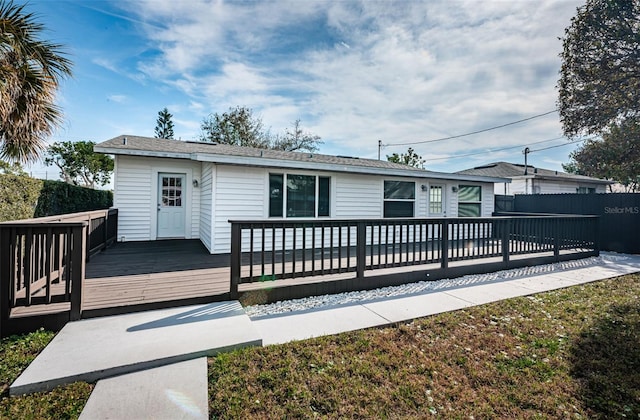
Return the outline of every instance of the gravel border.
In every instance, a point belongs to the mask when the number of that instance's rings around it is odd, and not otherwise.
[[[572,269],[603,265],[607,261],[618,261],[626,258],[622,255],[608,254],[597,257],[592,257],[584,259],[500,271],[486,274],[470,275],[452,279],[444,279],[436,281],[423,281],[397,286],[391,286],[370,290],[318,296],[277,302],[269,304],[248,306],[244,308],[249,318],[258,318],[266,316],[347,304],[357,303],[379,299],[424,293],[464,286],[474,285],[549,273],[555,273]]]

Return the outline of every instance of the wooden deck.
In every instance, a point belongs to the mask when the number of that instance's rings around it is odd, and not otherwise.
[[[229,263],[229,255],[211,255],[199,240],[169,240],[165,241],[119,243],[103,252],[92,257],[86,268],[83,310],[91,311],[98,309],[198,298],[223,299],[229,291],[230,274]]]
[[[211,255],[199,240],[167,240],[163,241],[118,243],[91,258],[86,267],[83,298],[83,316],[98,316],[154,308],[154,303],[158,306],[167,306],[167,302],[172,302],[176,305],[183,304],[224,300],[228,299],[230,276],[229,255]],[[68,303],[49,305],[41,305],[14,308],[11,317],[20,317],[68,310]]]

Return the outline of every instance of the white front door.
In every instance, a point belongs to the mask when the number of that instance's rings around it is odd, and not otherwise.
[[[176,174],[160,173],[158,182],[157,227],[157,238],[185,238],[185,224],[186,214],[185,210],[186,188],[186,174]]]

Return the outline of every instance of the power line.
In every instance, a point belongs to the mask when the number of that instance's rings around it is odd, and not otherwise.
[[[388,143],[383,146],[400,146],[409,145],[430,143],[459,138],[481,133],[498,129],[513,125],[534,119],[538,118],[557,112],[557,110],[553,110],[541,114],[504,124],[480,130],[468,133],[436,139],[420,141],[400,143]]]
[[[536,152],[554,148],[561,147],[568,145],[585,141],[590,139],[580,139],[582,140],[577,140],[558,145],[552,146],[547,147],[538,149],[530,150],[530,152]]]
[[[443,157],[438,158],[424,159],[426,161],[442,160],[453,159],[484,154],[489,153],[497,152],[514,149],[518,149],[530,145],[539,144],[552,141],[558,140],[564,138],[563,136],[555,138],[533,142],[528,143],[523,145],[511,146],[502,148],[485,150],[479,152],[475,152],[471,153],[453,156]],[[559,147],[584,141],[587,139],[583,139],[565,143],[560,145],[556,145],[540,149],[530,150],[530,153],[548,149],[553,148]]]

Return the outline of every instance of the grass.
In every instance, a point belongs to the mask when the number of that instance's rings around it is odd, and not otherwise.
[[[243,349],[209,359],[209,385],[211,418],[305,418],[320,417],[343,418],[422,418],[426,416],[459,418],[639,418],[640,412],[640,275],[630,275],[587,285],[504,301],[422,319],[388,328],[366,330],[264,348]]]
[[[249,348],[209,358],[209,405],[211,418],[422,418],[431,416],[441,418],[640,418],[640,275],[629,275],[617,278],[528,297],[518,298],[426,318],[388,328],[372,329],[263,348]],[[52,338],[54,333],[40,331],[27,335],[0,340],[0,385],[2,392],[0,419],[56,419],[77,418],[93,387],[88,383],[76,383],[47,392],[16,398],[7,396],[7,387]]]
[[[0,340],[0,353],[1,357],[0,370],[0,419],[70,419],[78,417],[94,386],[81,382],[57,387],[50,392],[44,392],[18,397],[9,397],[8,392],[9,386],[49,342],[53,338],[54,333],[42,330],[30,334],[6,337]]]

